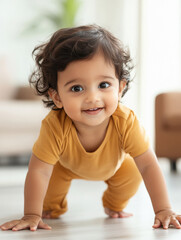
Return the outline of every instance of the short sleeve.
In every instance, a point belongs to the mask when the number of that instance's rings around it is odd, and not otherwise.
[[[48,122],[45,120],[43,120],[42,123],[39,136],[33,147],[33,154],[41,160],[47,163],[55,165],[54,164],[59,160],[60,152],[60,143],[58,139],[56,137]]]
[[[147,135],[146,134],[145,130],[138,120],[134,113],[131,111],[125,123],[124,130],[122,137],[123,148],[125,152],[130,154],[133,158],[138,156],[142,154],[148,150],[149,146],[149,140]]]

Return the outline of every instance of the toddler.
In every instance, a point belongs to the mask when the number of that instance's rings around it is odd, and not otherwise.
[[[33,147],[32,154],[26,179],[24,195],[25,199],[24,208],[24,215],[21,219],[8,222],[1,225],[1,229],[17,231],[27,228],[34,232],[37,228],[52,229],[42,219],[57,218],[68,210],[66,197],[72,180],[78,179],[105,181],[108,189],[104,192],[102,200],[105,213],[112,218],[123,218],[133,215],[123,211],[129,200],[137,191],[141,181],[143,179],[151,199],[155,215],[154,228],[162,227],[166,229],[171,225],[177,228],[181,228],[181,215],[177,215],[172,209],[170,204],[164,179],[158,164],[156,156],[149,146],[149,142],[144,130],[137,119],[133,111],[121,104],[120,100],[129,88],[130,78],[130,72],[133,67],[128,50],[123,47],[119,40],[108,31],[96,25],[90,25],[71,28],[61,29],[54,33],[48,42],[35,48],[33,52],[35,54],[37,67],[30,77],[30,83],[34,85],[39,95],[45,96],[44,103],[52,109],[42,122],[39,136]]]

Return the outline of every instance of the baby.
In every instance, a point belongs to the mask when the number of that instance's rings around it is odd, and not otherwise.
[[[0,226],[2,230],[11,229],[15,231],[29,228],[33,232],[38,228],[51,229],[42,219],[57,218],[67,211],[67,202],[66,198],[72,179],[81,179],[103,181],[107,184],[107,188],[102,197],[105,213],[112,218],[123,218],[133,215],[123,211],[129,200],[137,191],[140,183],[143,179],[151,199],[155,215],[154,228],[162,227],[166,229],[171,225],[179,229],[181,228],[181,215],[177,215],[172,209],[170,204],[164,179],[154,153],[151,149],[145,132],[133,111],[121,104],[120,100],[129,88],[130,78],[130,72],[133,67],[129,53],[122,45],[119,40],[108,31],[96,25],[89,25],[72,28],[61,29],[54,33],[48,42],[35,48],[33,52],[35,54],[37,67],[30,78],[30,83],[34,85],[39,95],[45,96],[44,103],[52,109],[42,122],[40,133],[38,138],[34,145],[25,184],[25,192],[24,215],[21,219],[8,222]]]

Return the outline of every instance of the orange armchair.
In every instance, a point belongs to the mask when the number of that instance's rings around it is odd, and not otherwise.
[[[162,93],[157,96],[155,102],[155,150],[158,157],[163,158],[168,158],[170,161],[171,170],[176,171],[177,169],[176,162],[180,157],[181,159],[181,92],[169,92],[165,93]]]

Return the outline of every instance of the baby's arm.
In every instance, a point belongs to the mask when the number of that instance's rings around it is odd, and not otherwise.
[[[8,222],[0,226],[1,229],[4,230],[13,229],[11,230],[16,231],[29,228],[30,230],[34,231],[38,228],[48,229],[52,229],[47,224],[43,223],[42,219],[41,218],[43,205],[43,201],[46,193],[50,177],[52,172],[53,166],[44,162],[40,160],[34,155],[31,156],[28,172],[26,177],[24,193],[24,217],[21,219]]]
[[[147,189],[151,199],[155,214],[155,221],[153,227],[156,228],[163,226],[164,230],[168,228],[170,223],[171,224],[173,225],[177,228],[181,228],[181,215],[177,215],[172,211],[171,206],[168,195],[166,186],[165,181],[158,163],[157,159],[155,155],[151,149],[148,150],[148,151],[141,155],[135,158],[135,162],[142,176]]]

